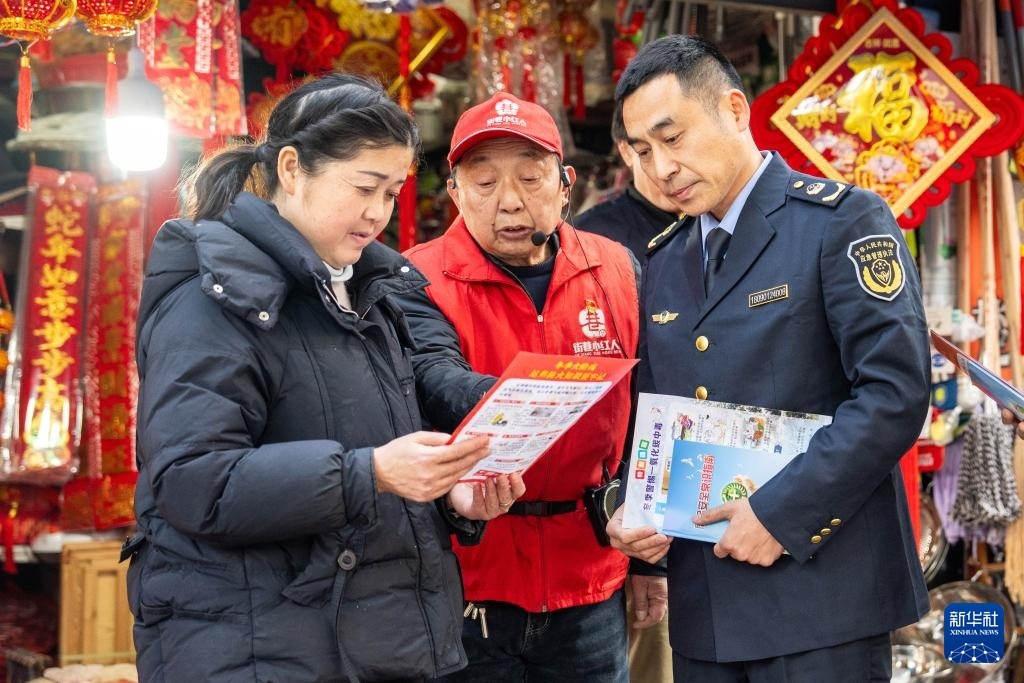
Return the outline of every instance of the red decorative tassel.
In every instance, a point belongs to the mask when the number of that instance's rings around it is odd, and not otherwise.
[[[104,118],[112,118],[117,115],[118,105],[118,76],[116,58],[116,54],[113,45],[109,45],[107,52],[106,80],[105,87],[105,101]]]
[[[410,82],[410,43],[412,30],[410,17],[407,12],[400,15],[398,52],[399,60],[399,75],[403,80],[398,99],[400,105],[406,112],[411,112],[412,100],[412,94]]]
[[[14,519],[17,514],[17,503],[13,502],[8,513],[4,515],[0,526],[2,526],[2,542],[4,553],[4,558],[3,571],[12,575],[17,573],[17,568],[14,559]]]
[[[522,91],[523,99],[532,102],[536,102],[536,87],[535,80],[533,76],[533,59],[524,57],[522,84]]]
[[[416,245],[417,241],[417,178],[415,169],[411,169],[399,195],[399,251],[402,252]]]
[[[571,63],[569,55],[565,54],[563,57],[563,77],[564,81],[563,88],[563,107],[567,108],[571,106],[571,98],[572,78]]]
[[[20,58],[20,66],[18,84],[17,107],[17,115],[18,129],[26,131],[31,130],[32,81],[30,61],[29,56],[24,52]]]
[[[575,109],[574,116],[578,121],[582,121],[586,118],[585,97],[585,85],[583,69],[583,63],[575,64],[575,83],[576,89],[575,100]]]

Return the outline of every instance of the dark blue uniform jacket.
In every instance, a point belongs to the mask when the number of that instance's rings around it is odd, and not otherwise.
[[[643,292],[645,337],[641,349],[639,390],[834,416],[832,424],[815,433],[807,450],[749,498],[756,516],[789,553],[767,568],[714,557],[711,544],[674,539],[669,555],[671,646],[686,657],[715,661],[751,660],[821,648],[885,632],[917,620],[927,610],[927,597],[897,463],[921,431],[929,403],[929,350],[917,269],[889,209],[876,194],[837,182],[795,173],[776,154],[743,207],[715,290],[704,299],[699,220],[689,217],[651,242]]]

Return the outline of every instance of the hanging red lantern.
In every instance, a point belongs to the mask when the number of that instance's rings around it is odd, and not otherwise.
[[[138,22],[144,21],[153,15],[157,7],[157,0],[79,0],[75,16],[84,22],[88,31],[110,39],[107,52],[106,99],[104,115],[109,118],[116,114],[117,106],[117,82],[118,78],[113,39],[133,35]]]
[[[94,34],[112,38],[134,35],[136,24],[149,18],[157,9],[157,0],[79,0],[75,15],[85,23],[87,30]]]
[[[22,130],[30,130],[32,86],[28,48],[37,41],[48,39],[54,31],[68,22],[75,12],[75,0],[0,0],[0,35],[22,42],[21,51],[17,104],[18,127]]]

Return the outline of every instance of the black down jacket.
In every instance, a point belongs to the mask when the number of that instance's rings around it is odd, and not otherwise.
[[[336,306],[326,269],[304,238],[267,203],[243,192],[219,222],[170,221],[161,228],[148,263],[138,323],[138,365],[141,382],[138,421],[140,473],[135,502],[140,534],[125,545],[130,556],[129,593],[141,681],[238,682],[371,681],[440,676],[466,665],[461,643],[462,591],[448,529],[437,507],[376,492],[371,449],[420,426],[406,324],[388,296],[425,287],[425,279],[395,252],[375,242],[364,251],[350,284],[356,316]]]

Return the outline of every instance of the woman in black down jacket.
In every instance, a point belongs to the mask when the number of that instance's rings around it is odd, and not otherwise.
[[[352,76],[334,75],[300,86],[281,101],[270,117],[266,141],[229,150],[207,162],[194,179],[189,217],[163,225],[149,258],[138,322],[138,365],[141,385],[138,418],[140,473],[135,502],[140,533],[125,546],[141,681],[267,682],[419,680],[443,675],[466,665],[461,645],[462,592],[448,534],[502,513],[523,491],[521,479],[502,478],[475,485],[455,483],[487,450],[485,439],[445,446],[447,435],[416,431],[420,424],[405,322],[389,296],[425,287],[426,280],[399,255],[375,241],[392,214],[395,200],[418,150],[418,134],[410,118],[375,85]],[[255,183],[261,197],[241,191],[245,182]]]

